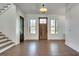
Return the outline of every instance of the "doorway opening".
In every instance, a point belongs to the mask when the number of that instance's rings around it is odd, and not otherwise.
[[[46,17],[39,17],[39,40],[47,40],[47,34],[48,36],[47,28],[48,18]]]
[[[23,42],[24,40],[24,19],[21,15],[20,17],[20,42]]]

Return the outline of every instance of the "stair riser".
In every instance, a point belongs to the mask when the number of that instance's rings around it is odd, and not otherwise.
[[[1,38],[0,39],[0,40],[9,39],[7,37],[3,37]]]
[[[0,44],[0,47],[4,46],[12,42],[10,41],[2,44]]]
[[[0,35],[1,36],[6,36],[4,35]]]
[[[0,43],[8,40],[9,39],[2,39],[4,40],[0,40]]]
[[[14,44],[11,45],[6,47],[0,50],[0,54],[1,53],[9,49],[14,46],[16,45]]]
[[[4,37],[6,36],[0,36],[0,39]]]

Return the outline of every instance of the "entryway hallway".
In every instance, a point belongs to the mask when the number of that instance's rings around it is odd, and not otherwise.
[[[79,23],[79,2],[78,4],[70,3],[43,3],[45,4],[39,3],[0,3],[0,56],[79,56],[79,25],[78,27]],[[41,9],[43,10],[41,12],[40,9]],[[43,9],[41,8],[45,8]]]

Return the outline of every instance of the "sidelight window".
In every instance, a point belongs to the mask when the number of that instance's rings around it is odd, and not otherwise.
[[[56,34],[56,21],[57,20],[53,19],[51,21],[51,27],[50,25],[51,29],[49,30],[51,30],[51,34]]]
[[[36,32],[36,20],[35,19],[31,19],[29,24],[30,26],[30,32],[31,34],[35,34]]]

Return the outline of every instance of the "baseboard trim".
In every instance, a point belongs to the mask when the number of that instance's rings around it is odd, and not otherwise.
[[[50,40],[66,40],[64,39],[47,39]]]
[[[66,40],[64,39],[46,39],[49,40]],[[27,40],[40,40],[38,39],[24,39]]]
[[[77,52],[79,52],[79,48],[74,48],[77,47],[70,43],[66,42],[65,42],[65,46],[66,44],[68,46]]]

